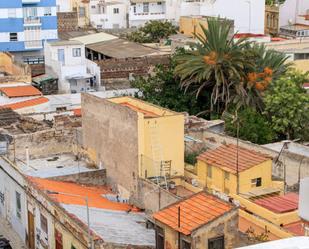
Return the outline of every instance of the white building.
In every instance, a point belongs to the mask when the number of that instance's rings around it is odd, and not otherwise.
[[[243,33],[264,34],[264,23],[265,1],[257,0],[178,0],[131,0],[130,3],[129,18],[130,26],[140,26],[151,20],[168,20],[178,24],[180,16],[189,16],[193,15],[204,16],[212,16],[230,19],[234,21],[235,32]]]
[[[128,5],[124,2],[117,1],[113,1],[91,0],[89,9],[90,7],[89,13],[91,25],[96,28],[101,29],[112,29],[125,28],[128,26],[127,13]]]
[[[94,91],[99,90],[100,82],[100,69],[97,64],[85,58],[85,45],[78,41],[56,41],[54,42],[46,43],[44,52],[45,58],[45,67],[46,73],[53,76],[58,78],[58,87],[60,93],[74,93]]]

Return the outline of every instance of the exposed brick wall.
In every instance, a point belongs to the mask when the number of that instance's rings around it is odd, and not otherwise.
[[[165,65],[169,63],[169,56],[153,56],[149,57],[136,58],[118,59],[113,59],[98,61],[95,62],[100,66],[101,70],[101,79],[117,79],[122,78],[120,79],[129,78],[130,74],[141,76],[147,75],[152,67],[156,65],[161,64]]]
[[[76,31],[78,28],[78,19],[77,12],[59,12],[57,13],[58,25],[58,32]]]

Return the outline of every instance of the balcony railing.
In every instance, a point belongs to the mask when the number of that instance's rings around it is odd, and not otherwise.
[[[26,41],[24,42],[25,46],[25,49],[39,49],[43,48],[42,41],[43,40],[32,40],[30,41]]]
[[[40,17],[25,17],[24,20],[24,26],[37,26],[41,25],[41,21]]]

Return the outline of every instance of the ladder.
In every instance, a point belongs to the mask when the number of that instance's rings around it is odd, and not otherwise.
[[[149,126],[150,132],[150,139],[152,155],[152,160],[153,166],[157,173],[157,184],[159,185],[163,172],[164,181],[166,189],[168,189],[167,178],[164,170],[162,173],[163,152],[162,145],[159,140],[159,128],[157,124],[157,121],[152,122],[150,121],[151,122]]]

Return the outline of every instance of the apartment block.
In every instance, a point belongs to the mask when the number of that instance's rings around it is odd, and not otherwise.
[[[38,52],[42,51],[44,41],[57,39],[57,28],[56,5],[56,0],[11,0],[9,1],[0,1],[0,51],[21,52],[37,51]]]

